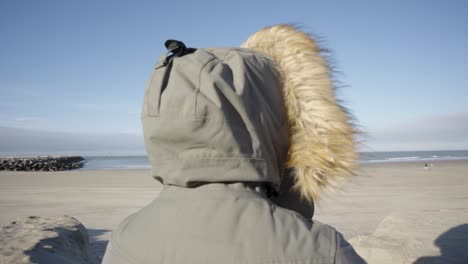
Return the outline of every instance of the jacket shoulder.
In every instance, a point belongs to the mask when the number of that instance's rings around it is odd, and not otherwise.
[[[192,197],[184,192],[184,196],[193,198],[181,200],[180,194],[170,196],[162,195],[145,208],[128,218],[113,232],[112,243],[117,253],[129,257],[126,259],[134,259],[133,263],[248,263],[252,264],[289,263],[299,264],[316,263],[335,263],[339,234],[334,228],[316,221],[307,220],[297,213],[277,206],[273,203],[259,195],[243,192],[236,192],[232,195],[227,193],[208,190],[202,195],[197,194]]]
[[[272,207],[274,211],[273,218],[281,225],[275,225],[274,227],[277,231],[278,241],[283,241],[278,246],[281,248],[285,248],[285,243],[290,245],[292,251],[285,254],[287,258],[294,258],[298,261],[303,261],[303,263],[330,263],[334,263],[335,256],[337,252],[337,238],[339,233],[332,227],[315,220],[305,218],[298,213],[275,205],[273,203]]]

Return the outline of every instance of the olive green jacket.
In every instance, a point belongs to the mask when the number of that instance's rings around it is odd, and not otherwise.
[[[284,173],[289,143],[288,129],[281,91],[281,79],[274,62],[266,55],[249,49],[231,48],[216,49],[198,49],[193,53],[167,60],[163,57],[154,70],[147,85],[142,112],[142,119],[145,142],[149,159],[152,165],[152,176],[164,184],[164,188],[156,199],[136,213],[126,218],[114,231],[103,261],[104,264],[189,263],[287,264],[326,263],[365,263],[336,230],[329,226],[304,217],[297,212],[281,207],[269,197],[279,187]]]

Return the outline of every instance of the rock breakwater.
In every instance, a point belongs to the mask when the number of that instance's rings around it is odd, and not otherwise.
[[[80,156],[62,156],[56,157],[48,156],[46,157],[18,157],[0,158],[0,170],[19,171],[60,171],[78,169],[83,167],[84,163],[84,158]]]

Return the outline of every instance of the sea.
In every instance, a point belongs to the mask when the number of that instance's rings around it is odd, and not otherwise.
[[[420,162],[431,163],[439,161],[454,160],[468,160],[468,150],[452,150],[448,151],[405,151],[383,152],[361,152],[359,163],[363,164],[372,163],[386,163],[409,162]],[[141,169],[150,169],[151,166],[146,156],[84,156],[85,160],[84,166],[81,170],[118,170]]]

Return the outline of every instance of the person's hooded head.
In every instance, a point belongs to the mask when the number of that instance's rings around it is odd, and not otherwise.
[[[181,42],[167,42],[172,52],[171,56],[164,56],[156,66],[148,82],[142,112],[142,119],[146,148],[152,167],[152,175],[164,184],[186,187],[193,187],[209,183],[230,183],[237,182],[260,183],[278,189],[287,171],[292,172],[295,187],[302,196],[308,200],[317,199],[322,190],[331,187],[353,173],[357,156],[354,138],[356,133],[349,115],[336,99],[334,84],[330,67],[322,55],[323,51],[310,36],[289,25],[276,25],[256,32],[239,48],[212,48],[186,49]]]

